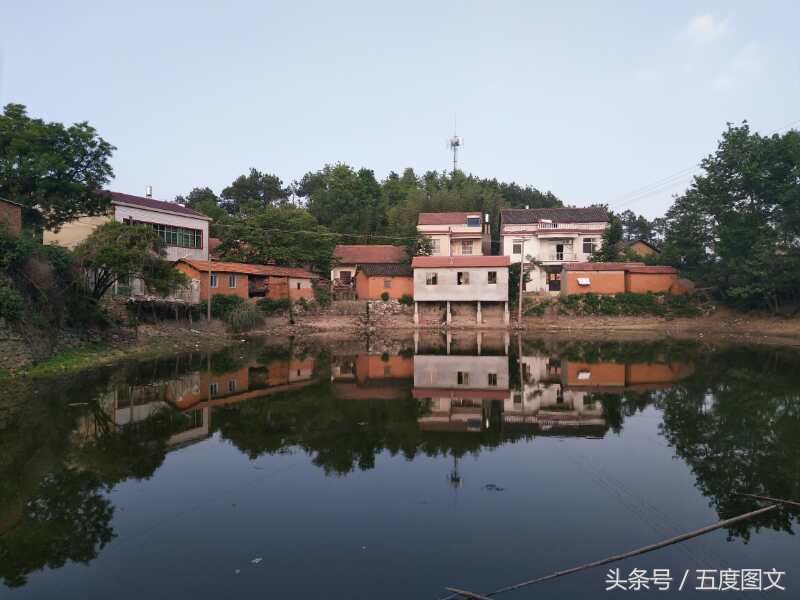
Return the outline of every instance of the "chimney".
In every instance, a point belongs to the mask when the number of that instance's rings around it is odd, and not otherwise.
[[[150,185],[146,186],[146,191],[145,196],[148,198],[152,198],[152,187],[153,186]]]

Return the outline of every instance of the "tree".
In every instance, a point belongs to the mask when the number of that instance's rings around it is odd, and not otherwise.
[[[190,193],[185,196],[180,195],[175,198],[176,202],[198,211],[202,213],[216,221],[224,220],[228,214],[227,211],[220,206],[220,200],[210,188],[206,187],[200,188],[195,186]]]
[[[128,282],[135,278],[141,279],[147,289],[164,297],[186,283],[186,277],[169,262],[163,259],[165,254],[161,240],[152,228],[146,225],[131,225],[113,221],[102,225],[75,248],[74,255],[76,263],[81,273],[83,284],[89,297],[95,300],[101,299],[110,288],[118,282]]]
[[[259,209],[273,206],[287,204],[291,195],[291,189],[284,186],[283,181],[276,175],[261,172],[252,167],[248,174],[242,175],[235,179],[231,185],[222,190],[221,197],[225,208],[232,214],[240,213],[244,210],[248,212]]]
[[[109,163],[114,147],[98,135],[95,129],[85,122],[77,123],[67,127],[59,123],[30,118],[22,104],[7,104],[0,118],[0,196],[38,210],[32,211],[38,227],[55,228],[78,217],[105,213],[109,204],[109,196],[99,192],[113,178],[113,170]]]
[[[598,262],[613,262],[621,260],[620,255],[620,246],[623,239],[623,227],[620,217],[609,211],[609,225],[604,231],[602,237],[602,244],[599,250],[594,253],[591,260]]]
[[[768,308],[775,312],[786,306],[795,310],[800,304],[800,187],[797,180],[800,169],[800,131],[765,137],[751,131],[745,121],[740,127],[729,124],[720,141],[716,152],[700,162],[705,173],[696,177],[689,190],[675,201],[667,214],[664,260],[673,265],[691,267],[704,284],[715,287],[721,299],[741,308]]]

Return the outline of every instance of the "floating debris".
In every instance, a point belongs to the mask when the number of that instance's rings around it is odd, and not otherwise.
[[[483,486],[483,489],[489,491],[495,491],[500,492],[505,491],[505,488],[494,484],[487,484]]]
[[[251,560],[252,565],[253,564],[258,564],[264,559],[260,557],[258,557]]]

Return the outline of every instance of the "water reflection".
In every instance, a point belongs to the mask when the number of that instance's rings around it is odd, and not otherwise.
[[[124,480],[147,480],[161,467],[168,453],[217,435],[251,458],[300,452],[329,476],[374,469],[378,455],[445,457],[453,463],[451,481],[460,486],[459,458],[507,443],[549,437],[604,439],[623,431],[626,419],[651,406],[661,414],[660,434],[693,471],[696,486],[723,517],[753,509],[753,502],[734,494],[739,490],[786,498],[800,498],[800,408],[797,353],[787,350],[722,349],[712,352],[688,343],[597,343],[531,340],[484,334],[445,336],[426,334],[404,341],[357,340],[322,349],[298,348],[289,341],[278,347],[255,341],[213,356],[187,355],[38,384],[15,383],[0,402],[0,577],[6,586],[23,586],[30,574],[45,567],[56,569],[71,561],[88,564],[114,539],[114,509],[108,493]],[[739,524],[728,533],[746,538],[761,527],[791,531],[792,513],[780,512],[756,522]]]

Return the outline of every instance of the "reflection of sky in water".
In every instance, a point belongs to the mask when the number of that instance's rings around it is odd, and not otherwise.
[[[41,492],[36,482],[67,465],[96,475],[113,509],[113,539],[79,564],[69,550],[54,543],[18,551],[40,529],[24,507],[2,516],[0,546],[28,577],[27,585],[3,592],[10,597],[220,597],[439,597],[447,585],[483,591],[650,543],[752,508],[753,504],[730,495],[736,485],[775,495],[798,497],[800,421],[796,355],[786,351],[730,349],[714,352],[682,344],[543,344],[534,340],[465,337],[420,339],[389,350],[355,341],[322,351],[273,350],[254,342],[214,357],[186,356],[95,377],[89,405],[65,410],[62,404],[86,401],[89,385],[66,384],[58,394],[32,393],[27,411],[3,419],[11,426],[36,425],[41,443],[8,437],[11,490],[6,493],[21,505]],[[784,582],[792,589],[800,562],[795,538],[778,530],[790,523],[784,514],[773,521],[720,532],[619,565],[626,569],[779,568],[790,571]],[[537,586],[518,597],[594,597],[604,591],[604,569]],[[50,460],[44,467],[23,450],[26,443]]]

